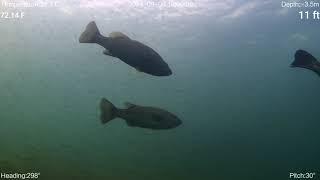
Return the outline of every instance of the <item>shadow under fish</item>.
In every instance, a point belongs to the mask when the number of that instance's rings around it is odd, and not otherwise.
[[[81,35],[79,39],[79,43],[96,43],[104,47],[105,49],[103,53],[106,55],[118,58],[127,64],[133,67],[139,71],[152,75],[157,76],[168,76],[172,74],[172,72],[168,65],[156,51],[140,42],[131,39],[127,36],[120,32],[114,32],[110,33],[109,37],[106,37],[100,34],[100,33],[95,22],[91,21],[87,26],[85,30]]]
[[[171,129],[176,127],[182,124],[182,121],[178,117],[171,113],[165,110],[158,108],[152,107],[148,107],[136,105],[130,103],[126,103],[127,109],[121,109],[117,108],[110,102],[106,99],[102,97],[100,104],[100,108],[101,112],[100,117],[102,124],[105,124],[115,118],[121,118],[125,120],[128,126],[159,130],[162,129]]]
[[[314,72],[320,76],[320,64],[318,60],[316,58],[306,51],[302,50],[297,50],[295,54],[295,59],[291,65],[291,67],[296,67],[308,69]]]

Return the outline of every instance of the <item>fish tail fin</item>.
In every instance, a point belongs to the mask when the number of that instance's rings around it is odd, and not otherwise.
[[[319,63],[315,57],[314,57],[309,53],[303,50],[297,50],[295,54],[295,58],[292,64],[291,63],[291,67],[295,67],[308,68],[313,68],[314,65]]]
[[[101,109],[100,119],[102,124],[105,124],[113,119],[117,117],[117,113],[118,109],[109,101],[105,98],[102,98],[100,102],[100,111]]]
[[[93,21],[91,21],[86,27],[85,31],[80,35],[79,42],[82,43],[95,43],[98,36],[101,35],[97,26],[95,22]]]

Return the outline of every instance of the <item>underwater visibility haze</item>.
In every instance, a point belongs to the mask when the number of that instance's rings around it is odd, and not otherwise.
[[[319,11],[319,7],[309,8],[289,8],[281,6],[281,1],[235,0],[146,1],[88,0],[62,0],[54,7],[6,7],[1,3],[0,11],[24,11],[24,17],[19,19],[1,18],[0,65],[0,173],[40,173],[39,179],[65,179],[170,180],[190,180],[279,179],[288,179],[290,173],[314,173],[319,178],[320,157],[319,104],[320,78],[308,69],[290,68],[297,50],[302,49],[320,59],[319,19],[300,19],[299,11]],[[104,54],[104,48],[96,44],[79,44],[79,39],[88,23],[95,21],[101,33],[106,36],[112,32],[120,32],[154,50],[165,64],[166,72],[161,76],[140,72],[120,59]],[[100,118],[100,102],[103,97],[109,100],[116,108],[124,109],[124,102],[162,109],[177,117],[171,129],[156,130],[129,126],[119,117],[102,125]]]

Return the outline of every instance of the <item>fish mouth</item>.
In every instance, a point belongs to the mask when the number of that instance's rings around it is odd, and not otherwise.
[[[172,72],[170,68],[167,72],[167,76],[172,75]]]
[[[179,120],[177,124],[177,126],[182,125],[183,124],[181,120]]]

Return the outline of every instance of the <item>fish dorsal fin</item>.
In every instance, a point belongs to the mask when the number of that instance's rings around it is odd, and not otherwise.
[[[116,32],[111,32],[109,35],[110,38],[119,38],[130,39],[128,36],[121,32],[114,31]]]
[[[129,102],[126,102],[124,103],[125,107],[129,109],[130,108],[132,108],[138,106]]]

